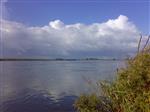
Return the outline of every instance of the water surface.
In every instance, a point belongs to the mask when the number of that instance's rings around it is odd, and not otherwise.
[[[85,93],[91,93],[95,91],[96,82],[100,80],[107,80],[111,81],[115,78],[115,74],[117,67],[119,67],[121,63],[120,61],[110,61],[94,60],[92,61],[36,61],[32,62],[28,61],[0,61],[0,77],[1,75],[0,82],[1,94],[0,99],[1,103],[0,105],[0,109],[3,112],[74,112],[74,109],[72,105],[74,101],[80,94]]]

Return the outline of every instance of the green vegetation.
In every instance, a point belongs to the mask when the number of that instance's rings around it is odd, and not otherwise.
[[[136,56],[134,58],[128,59],[127,63],[125,68],[119,69],[119,70],[117,74],[116,80],[111,83],[109,83],[105,81],[99,83],[102,92],[101,96],[95,94],[89,95],[83,95],[79,97],[76,101],[74,105],[77,110],[77,111],[82,112],[150,112],[150,46],[146,48],[145,48],[140,52],[138,52]]]

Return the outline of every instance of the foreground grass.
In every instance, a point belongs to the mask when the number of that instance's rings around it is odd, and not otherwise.
[[[77,110],[77,111],[82,112],[150,112],[150,45],[149,47],[145,49],[139,53],[133,58],[129,59],[127,62],[126,68],[122,69],[118,71],[116,80],[114,82],[110,83],[104,82],[106,81],[100,82],[100,87],[102,90],[102,95],[101,97],[95,94],[89,95],[83,95],[79,97],[76,101],[74,105]]]

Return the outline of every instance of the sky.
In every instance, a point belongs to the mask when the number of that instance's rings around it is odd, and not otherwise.
[[[150,0],[85,0],[4,0],[1,4],[1,39],[0,43],[1,45],[1,57],[37,57],[60,58],[60,57],[67,58],[73,58],[96,57],[123,57],[134,54],[137,50],[137,45],[139,38],[139,34],[143,34],[144,37],[142,42],[146,41],[146,36],[148,36],[150,32]]]

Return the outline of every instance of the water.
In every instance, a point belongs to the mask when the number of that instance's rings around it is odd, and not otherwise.
[[[6,62],[1,61],[0,64],[1,67],[0,72],[1,80],[0,78],[1,97],[0,102],[1,100],[0,108],[1,112],[74,112],[73,103],[78,96],[83,93],[91,93],[96,91],[96,83],[100,80],[108,80],[110,81],[114,79],[116,70],[118,66],[122,63],[119,61],[37,61],[33,62],[27,61],[4,61]]]

